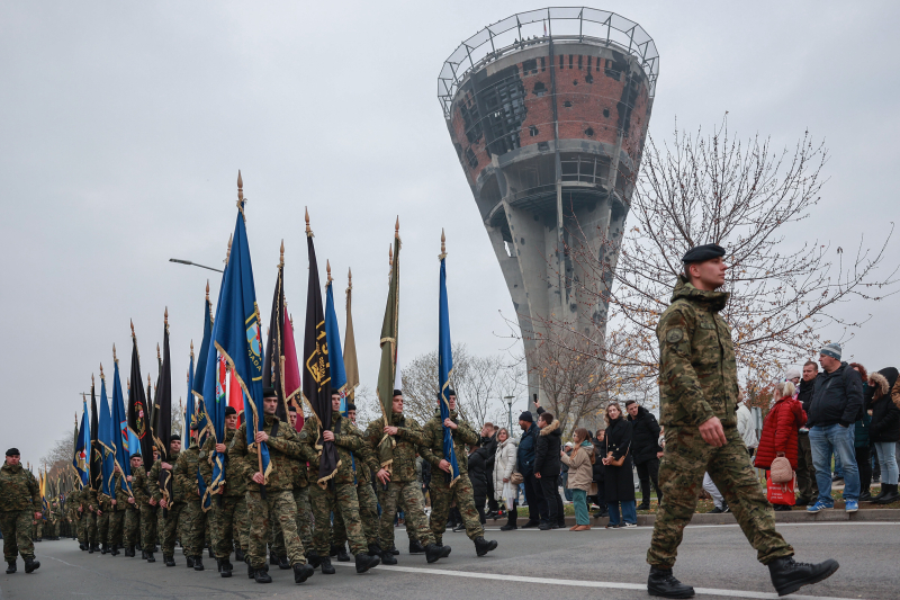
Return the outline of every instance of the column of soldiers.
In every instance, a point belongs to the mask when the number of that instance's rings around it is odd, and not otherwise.
[[[337,572],[330,560],[355,561],[356,573],[363,573],[380,564],[397,564],[393,522],[399,509],[404,511],[411,554],[425,554],[428,564],[450,555],[451,548],[442,543],[450,505],[457,504],[479,557],[497,548],[497,542],[485,540],[467,473],[466,446],[478,443],[478,434],[457,414],[455,393],[450,392],[450,417],[442,421],[438,414],[423,426],[403,413],[403,394],[395,389],[390,424],[383,417],[372,422],[364,432],[355,426],[356,408],[351,402],[346,417],[340,413],[341,395],[332,393],[332,426],[325,431],[315,414],[307,419],[299,433],[295,428],[297,413],[292,409],[287,423],[276,417],[278,399],[273,389],[265,389],[260,427],[251,445],[247,438],[247,420],[238,428],[238,415],[232,407],[226,409],[225,439],[218,443],[212,435],[199,446],[195,424],[185,451],[179,436],[172,436],[168,456],[146,471],[140,454],[130,457],[130,477],[116,468],[114,492],[110,498],[87,486],[68,495],[64,505],[52,503],[53,538],[60,521],[70,524],[83,552],[137,556],[153,564],[158,542],[165,566],[175,566],[175,543],[180,540],[188,568],[204,571],[203,552],[207,546],[222,578],[233,576],[232,554],[247,565],[248,577],[260,583],[270,583],[269,565],[293,571],[295,583],[305,582],[317,569],[327,575]],[[5,555],[14,573],[16,552],[21,552],[30,573],[40,565],[34,558],[35,523],[41,523],[39,486],[30,471],[20,468],[16,450],[0,473],[0,524],[3,528]],[[433,509],[429,523],[416,470],[417,455],[435,467],[430,489]],[[319,481],[319,465],[323,444],[333,442],[339,459],[337,471],[326,481]],[[451,430],[460,473],[452,482],[450,465],[443,453],[443,427]],[[224,457],[224,482],[206,503],[203,494],[213,485],[213,456]],[[269,448],[270,468],[263,474],[258,449],[261,442]],[[171,477],[171,488],[160,484]]]

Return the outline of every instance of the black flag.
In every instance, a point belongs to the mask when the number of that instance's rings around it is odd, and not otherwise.
[[[303,370],[302,385],[303,393],[319,420],[324,430],[332,430],[332,413],[330,373],[325,327],[325,317],[312,233],[309,227],[308,213],[306,217],[309,264],[308,292],[303,357]],[[333,442],[324,442],[321,438],[316,441],[316,447],[322,447],[318,484],[323,484],[333,477],[338,467],[337,451]]]
[[[281,324],[285,310],[284,306],[285,300],[283,284],[284,258],[284,245],[282,240],[281,254],[274,294],[267,341],[262,372],[264,389],[271,388],[275,390],[278,400],[276,415],[282,422],[288,422],[287,407],[284,390],[282,357],[283,353],[283,333]]]
[[[133,346],[129,381],[128,420],[128,425],[138,438],[140,445],[140,450],[145,468],[149,471],[154,461],[152,449],[153,442],[150,424],[150,413],[142,383],[142,376],[140,366],[140,362],[134,330],[132,322],[132,330]]]
[[[172,393],[168,322],[168,314],[166,308],[165,317],[163,352],[160,375],[157,385],[156,396],[154,402],[154,415],[156,419],[156,424],[154,430],[154,440],[160,453],[160,459],[170,463],[174,462],[170,452],[171,432],[171,415],[172,411],[171,404]],[[173,498],[173,483],[171,471],[160,469],[159,483],[167,502],[171,502]]]
[[[99,428],[99,415],[97,406],[93,375],[92,374],[91,397],[91,445],[90,476],[91,488],[99,492],[102,485],[102,451],[98,440]]]

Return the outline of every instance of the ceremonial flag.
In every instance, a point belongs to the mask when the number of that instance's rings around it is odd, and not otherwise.
[[[115,497],[111,486],[115,461],[115,449],[113,438],[114,429],[105,386],[105,377],[101,365],[100,369],[101,375],[101,390],[98,440],[102,456],[101,468],[102,474],[102,480],[100,492],[110,498]]]
[[[121,386],[117,359],[114,344],[113,348],[114,368],[112,402],[111,412],[112,416],[112,425],[114,430],[113,441],[115,445],[115,461],[125,477],[131,476],[130,458],[132,453],[131,448],[132,441],[137,439],[129,430],[127,416],[124,405],[124,397]],[[132,494],[126,478],[123,482],[130,496]]]
[[[194,424],[198,422],[197,408],[193,392],[194,358],[193,342],[191,340],[190,361],[186,379],[187,383],[187,397],[184,409],[182,434],[189,432]]]
[[[155,444],[158,448],[161,460],[170,463],[174,461],[171,456],[170,445],[172,433],[171,429],[172,403],[171,369],[169,339],[168,312],[166,308],[164,319],[164,331],[162,365],[158,381],[154,403],[154,413],[156,421],[153,433]],[[168,504],[173,501],[173,486],[172,471],[161,468],[159,475],[159,483]],[[182,443],[186,443],[186,438]]]
[[[212,399],[204,399],[202,392],[207,370],[207,360],[211,351],[215,357],[215,350],[212,346],[212,331],[214,324],[211,303],[209,299],[209,282],[207,282],[204,309],[204,321],[203,338],[201,342],[196,368],[189,383],[189,394],[188,406],[191,406],[192,396],[196,396],[196,402],[194,406],[198,421],[198,441],[207,435],[212,433],[210,424],[207,403]]]
[[[209,299],[209,283],[207,288],[204,312],[204,332],[196,374],[192,385],[202,413],[200,417],[200,426],[219,443],[225,443],[225,397],[224,388],[225,361],[218,354],[214,345],[215,324]],[[198,483],[202,499],[202,507],[205,512],[212,507],[212,496],[217,495],[224,483],[226,456],[213,450],[211,457],[213,467],[212,478],[208,488],[198,470]],[[224,277],[220,289],[218,304],[222,304]],[[229,241],[229,259],[231,245]]]
[[[340,411],[343,416],[347,416],[347,378],[341,346],[339,328],[334,305],[332,280],[330,270],[330,263],[326,261],[327,271],[325,317],[325,325],[326,341],[329,354],[331,385],[332,393],[339,393],[341,398]]]
[[[325,319],[312,232],[309,225],[308,211],[306,217],[306,227],[309,263],[308,294],[307,301],[304,346],[304,361],[303,393],[317,417],[323,430],[332,430],[331,380],[328,347],[325,329]],[[324,442],[319,431],[319,437],[315,443],[316,449],[321,451],[318,484],[323,487],[336,473],[339,466],[337,451],[333,442]]]
[[[154,462],[154,458],[152,450],[153,442],[150,430],[148,399],[142,384],[142,376],[136,338],[132,321],[131,325],[133,345],[129,380],[128,419],[128,427],[137,439],[139,449],[132,446],[129,451],[133,454],[139,452],[143,459],[144,465],[148,473]]]
[[[73,466],[82,487],[89,485],[90,477],[89,455],[91,444],[90,426],[88,419],[88,413],[86,399],[83,399],[83,414],[80,427],[76,439],[73,460]]]
[[[351,310],[352,280],[352,273],[348,268],[348,286],[346,290],[346,322],[345,339],[343,349],[343,357],[347,382],[347,399],[352,402],[355,397],[355,388],[360,384],[359,375],[358,364]]]
[[[284,422],[288,422],[288,408],[284,386],[284,368],[283,329],[285,310],[285,298],[283,286],[284,256],[284,244],[282,240],[274,293],[263,366],[263,387],[274,389],[278,400],[276,411],[276,416]]]
[[[235,377],[233,371],[228,370],[224,359],[220,359],[220,371],[219,384],[221,387],[221,393],[223,397],[227,393],[227,405],[233,407],[236,411],[238,415],[238,428],[243,421],[245,408],[244,395],[239,383]]]
[[[293,322],[285,310],[284,328],[283,332],[284,382],[286,400],[289,406],[293,405],[297,411],[297,417],[295,423],[295,431],[301,431],[304,424],[304,415],[299,398],[302,392],[299,364],[294,335]]]
[[[99,428],[99,414],[97,406],[95,390],[94,377],[92,373],[91,398],[91,425],[90,429],[91,443],[90,476],[90,480],[91,490],[99,491],[102,484],[102,456],[98,440]]]
[[[223,277],[222,289],[219,297],[213,338],[216,350],[224,357],[243,391],[245,408],[249,408],[246,431],[248,448],[256,448],[255,434],[262,429],[264,422],[263,399],[263,348],[260,329],[260,315],[256,301],[251,259],[244,219],[244,207],[241,176],[239,171],[238,184],[238,210],[231,252]],[[266,478],[271,470],[267,445],[260,442],[257,468]]]
[[[399,234],[399,218],[395,227],[395,238],[393,247],[388,297],[380,339],[381,351],[381,358],[377,386],[377,395],[386,423],[392,423],[392,403],[397,367],[397,352],[399,313],[399,252],[401,245]],[[389,456],[388,448],[384,447],[386,443],[383,439],[379,452],[381,466],[388,468],[392,462]]]
[[[450,417],[450,412],[448,394],[453,365],[450,331],[448,299],[446,284],[446,261],[445,238],[442,231],[441,255],[439,255],[440,265],[439,288],[439,331],[438,370],[440,393],[439,408],[442,422]],[[443,453],[445,458],[450,464],[451,470],[449,474],[451,487],[456,482],[460,475],[451,429],[443,425]]]

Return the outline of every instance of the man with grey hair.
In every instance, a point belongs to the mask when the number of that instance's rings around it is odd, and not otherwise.
[[[860,481],[853,440],[848,434],[848,428],[862,416],[863,404],[863,384],[860,374],[846,363],[841,361],[842,349],[839,343],[829,343],[821,349],[819,361],[824,370],[816,379],[807,425],[810,429],[809,436],[819,493],[818,500],[807,508],[808,512],[815,513],[834,506],[831,493],[830,458],[833,452],[840,458],[844,473],[845,487],[844,491],[845,509],[848,513],[857,512],[860,489]]]

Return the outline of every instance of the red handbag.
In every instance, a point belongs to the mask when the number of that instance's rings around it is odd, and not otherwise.
[[[774,504],[792,506],[796,504],[794,489],[794,480],[784,483],[776,483],[772,481],[770,473],[767,471],[766,475],[767,483],[767,498],[770,503]]]

